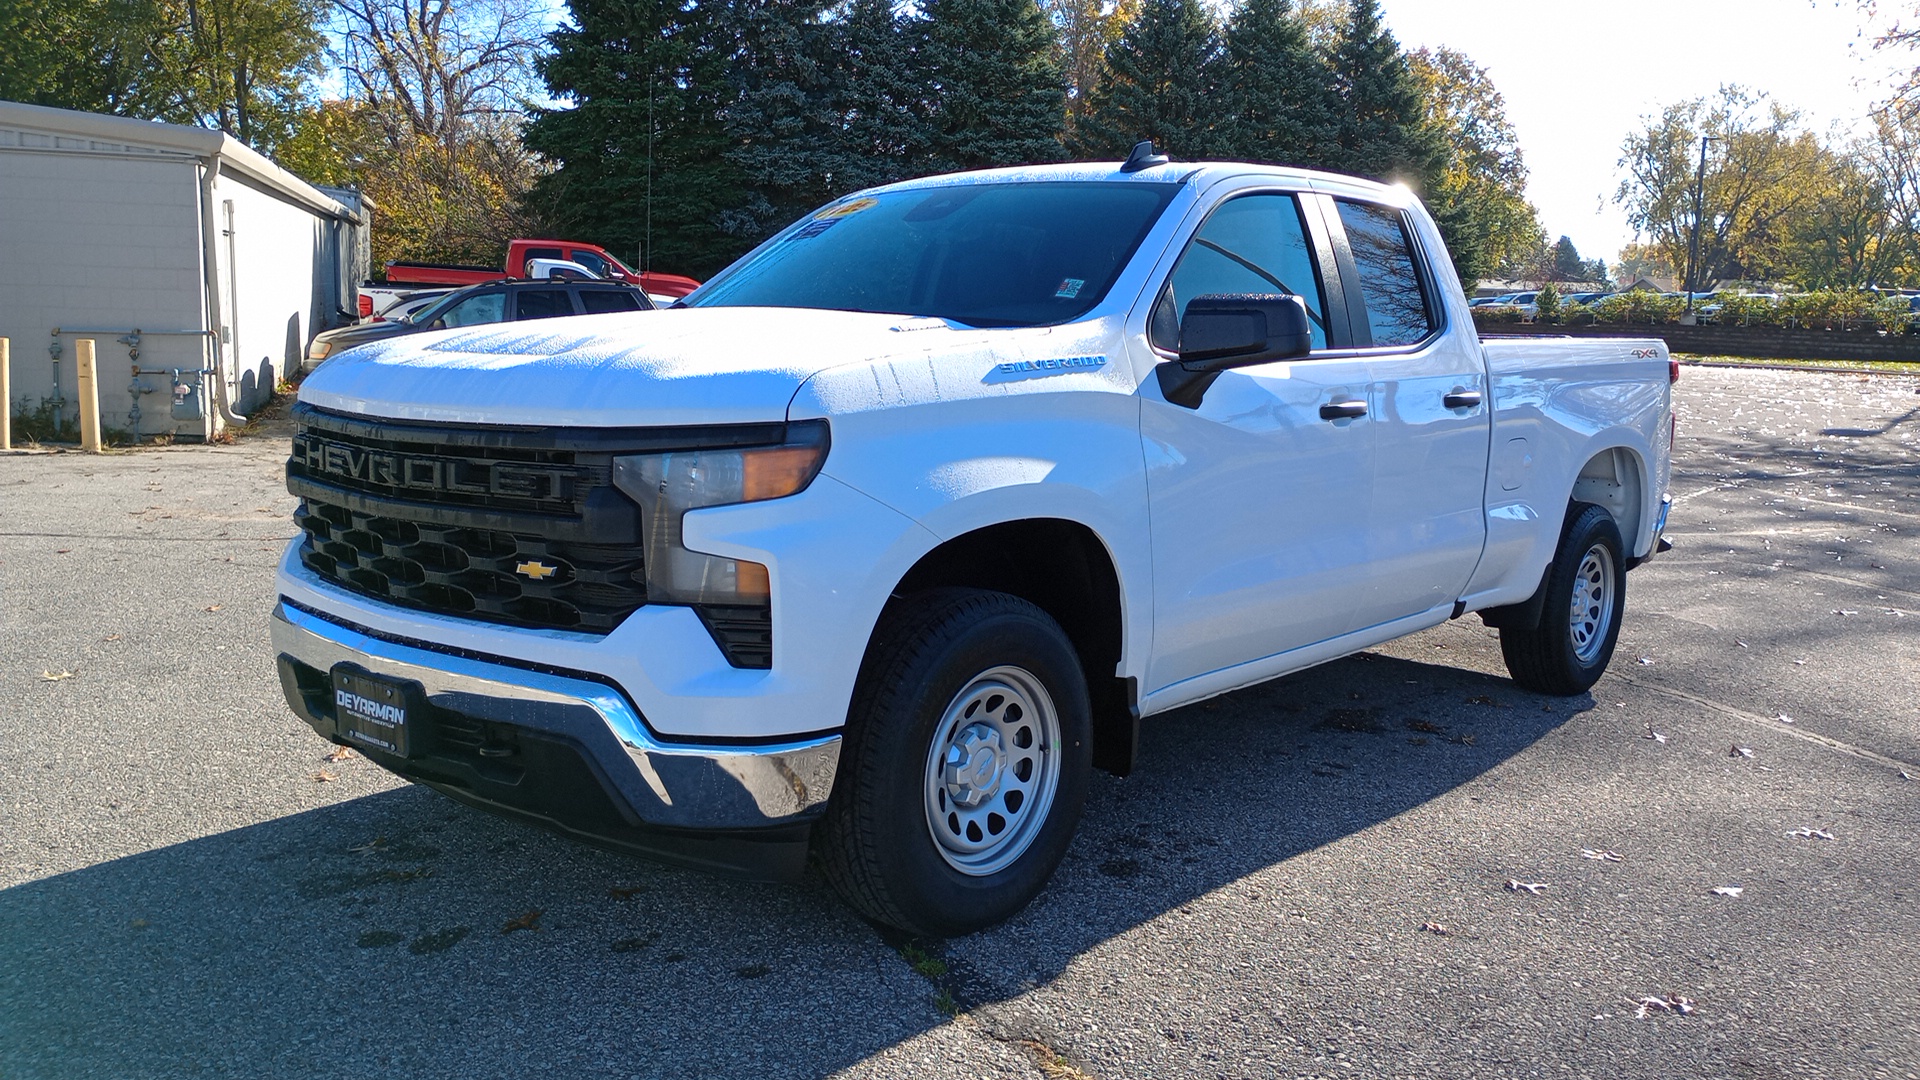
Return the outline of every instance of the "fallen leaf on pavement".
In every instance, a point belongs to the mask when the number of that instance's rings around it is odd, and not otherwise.
[[[1791,724],[1795,722],[1793,718],[1786,714],[1782,713],[1777,715],[1777,721],[1784,723]]]
[[[1847,609],[1835,609],[1832,614],[1843,616],[1853,616],[1859,613],[1857,610]]]
[[[43,670],[41,677],[43,681],[55,682],[60,681],[74,677],[74,673],[68,670],[64,670],[58,673]]]
[[[1736,744],[1730,747],[1729,757],[1735,757],[1750,758],[1754,757],[1754,751],[1748,747],[1743,747]]]
[[[1581,853],[1584,858],[1612,862],[1621,862],[1624,857],[1619,853],[1610,849],[1606,850],[1582,849]]]
[[[336,747],[329,753],[324,756],[322,760],[328,762],[336,763],[345,761],[353,757],[354,751],[349,747],[342,745]]]
[[[359,846],[347,849],[349,853],[363,853],[377,850],[387,845],[387,839],[383,836],[378,836],[371,841]]]
[[[1547,887],[1547,883],[1530,883],[1522,882],[1516,879],[1509,879],[1505,886],[1508,891],[1517,892],[1525,891],[1530,894],[1537,895],[1543,894]]]
[[[1744,887],[1734,886],[1722,886],[1720,887],[1715,887],[1711,890],[1714,895],[1733,898],[1739,898],[1744,891]]]
[[[312,778],[314,782],[323,783],[327,783],[336,781],[338,777],[334,774],[325,770],[320,770],[315,773]]]
[[[1428,921],[1423,923],[1420,929],[1423,931],[1445,936],[1450,933],[1449,929],[1444,925],[1433,921]]]
[[[1662,744],[1668,742],[1668,736],[1658,732],[1649,724],[1644,738]]]
[[[65,554],[70,553],[74,549],[69,548],[67,549],[56,549],[56,554]]]
[[[538,921],[544,912],[540,909],[533,909],[508,922],[502,929],[502,935],[519,930],[535,931],[539,929]]]
[[[1827,831],[1814,829],[1807,827],[1803,827],[1783,834],[1788,837],[1815,838],[1829,840],[1835,839],[1834,835]]]
[[[1662,998],[1644,997],[1637,1000],[1627,999],[1637,1005],[1636,1018],[1645,1020],[1654,1010],[1681,1015],[1690,1015],[1696,1007],[1690,998],[1670,994]]]
[[[117,641],[122,639],[123,635],[119,633],[109,635],[102,640],[109,642]]]
[[[222,609],[224,605],[218,604],[213,604],[203,608],[202,610],[209,613],[218,611]]]

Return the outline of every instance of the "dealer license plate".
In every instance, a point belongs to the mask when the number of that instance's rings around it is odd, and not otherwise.
[[[332,671],[337,729],[340,737],[350,743],[401,757],[409,756],[408,718],[418,685],[389,679],[341,666]]]

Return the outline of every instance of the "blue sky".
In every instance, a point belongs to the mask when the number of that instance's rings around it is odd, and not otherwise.
[[[1765,90],[1776,99],[1804,111],[1815,130],[1860,124],[1873,102],[1884,99],[1890,70],[1920,65],[1920,53],[1899,57],[1875,54],[1857,6],[1849,0],[1610,0],[1493,5],[1462,0],[1381,0],[1388,24],[1406,48],[1451,45],[1488,70],[1504,97],[1532,175],[1529,193],[1551,238],[1568,234],[1585,256],[1613,259],[1634,234],[1613,202],[1620,145],[1645,116],[1670,103],[1711,94],[1724,82]]]

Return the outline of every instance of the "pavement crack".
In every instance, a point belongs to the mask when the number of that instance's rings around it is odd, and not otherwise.
[[[1698,695],[1626,675],[1614,675],[1621,681],[1641,689],[1691,703],[1729,717],[1741,720],[1774,733],[1804,741],[1894,769],[1903,773],[1920,770],[1920,764],[1888,756],[1795,726],[1783,725],[1776,719],[1763,716]]]

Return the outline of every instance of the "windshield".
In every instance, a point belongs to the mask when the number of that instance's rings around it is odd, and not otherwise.
[[[1061,323],[1078,317],[1098,303],[1179,187],[1175,184],[1121,181],[985,183],[889,192],[840,201],[816,212],[708,284],[689,303],[695,307],[740,306],[804,307],[938,317],[973,326],[1028,326]]]

